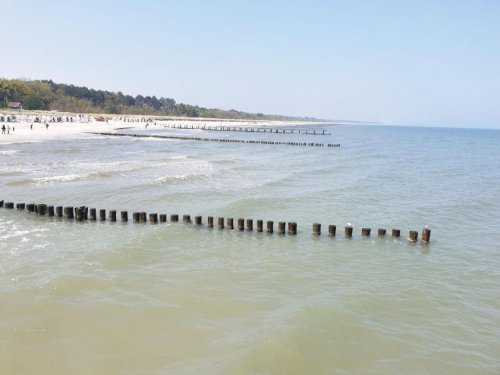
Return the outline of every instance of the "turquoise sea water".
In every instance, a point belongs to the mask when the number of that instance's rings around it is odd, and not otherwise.
[[[496,374],[500,373],[500,234],[500,131],[380,126],[323,126],[332,136],[316,136],[183,131],[154,127],[125,130],[134,133],[167,134],[332,143],[341,143],[341,148],[300,147],[124,138],[92,137],[76,140],[0,144],[0,200],[137,211],[199,215],[208,216],[242,218],[298,222],[298,236],[283,236],[213,229],[182,224],[78,223],[36,216],[15,210],[0,209],[0,362],[6,373],[305,374],[363,373]],[[421,231],[426,224],[433,230],[429,245],[408,243],[408,230]],[[400,239],[376,237],[377,227],[402,229]],[[312,222],[322,223],[323,235],[315,238],[310,234]],[[346,222],[354,226],[354,238],[350,241],[342,236]],[[337,239],[326,236],[328,224],[337,224]],[[361,227],[372,227],[372,236],[361,238]]]

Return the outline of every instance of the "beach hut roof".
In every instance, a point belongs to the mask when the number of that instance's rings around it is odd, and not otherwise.
[[[22,103],[20,102],[9,102],[8,104],[8,108],[14,109],[18,109],[22,108]]]

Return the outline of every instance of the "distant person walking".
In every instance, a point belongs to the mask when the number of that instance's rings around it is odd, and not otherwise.
[[[34,129],[33,128],[33,124],[30,125],[30,130]]]
[[[2,129],[2,134],[5,134],[6,133],[6,129],[5,124],[3,124]]]
[[[46,126],[47,131],[49,127],[49,124],[48,123],[45,124]]]
[[[7,125],[7,133],[9,136],[10,132],[10,125]]]

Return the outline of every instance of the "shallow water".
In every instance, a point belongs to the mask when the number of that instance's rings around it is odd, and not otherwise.
[[[223,230],[180,224],[145,225],[114,223],[71,223],[12,210],[0,209],[0,362],[5,373],[48,373],[294,374],[367,373],[499,374],[500,370],[500,254],[498,250],[500,218],[500,131],[389,127],[327,126],[332,136],[219,133],[202,136],[339,143],[341,148],[325,148],[98,137],[93,139],[0,145],[0,200],[152,212],[220,216],[281,221],[297,221],[299,233],[293,237]],[[430,245],[408,243],[408,230],[420,231],[427,224],[432,230]],[[379,227],[401,228],[402,238],[378,238],[372,233]],[[201,132],[152,128],[148,133],[184,135]],[[349,222],[354,226],[355,238],[344,240],[341,229]],[[312,222],[323,223],[323,235],[315,238],[310,235]],[[337,239],[324,235],[328,224],[337,224]],[[372,237],[361,238],[360,229],[371,226]]]

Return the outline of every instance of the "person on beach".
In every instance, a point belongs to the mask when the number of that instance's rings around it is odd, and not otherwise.
[[[45,124],[46,126],[47,131],[49,127],[49,124],[48,123]]]
[[[2,129],[2,134],[5,134],[6,133],[6,129],[5,124],[3,124]]]
[[[33,128],[33,124],[30,125],[30,130],[34,129]]]
[[[7,125],[7,135],[11,134],[10,133],[10,125]]]

